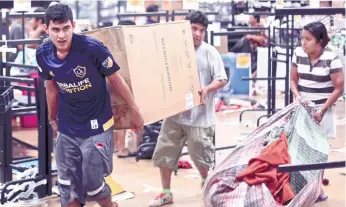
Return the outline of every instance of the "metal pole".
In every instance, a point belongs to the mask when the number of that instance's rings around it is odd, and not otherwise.
[[[9,27],[10,25],[9,12],[6,12],[5,23],[6,21],[5,27],[5,31],[6,41],[10,40],[9,39]],[[6,55],[6,61],[8,61],[9,57],[7,52]],[[5,70],[5,75],[7,75],[7,70]],[[3,68],[0,69],[3,71]],[[7,83],[4,83],[5,86]]]
[[[169,22],[169,11],[166,11],[166,16],[165,14],[166,20],[166,22]]]
[[[39,78],[39,86],[38,84],[39,92],[38,100],[39,104],[39,140],[38,144],[39,152],[38,150],[39,166],[39,174],[47,177],[47,185],[38,188],[38,193],[40,198],[44,197],[51,194],[52,189],[51,188],[52,184],[51,175],[51,152],[52,146],[49,145],[52,141],[49,135],[48,113],[45,90],[45,83],[43,78]]]
[[[272,68],[271,61],[271,31],[269,26],[268,31],[268,76],[267,85],[268,83],[267,90],[267,115],[270,115],[271,113],[272,104],[271,103],[271,80],[269,78],[271,78],[271,66]]]
[[[214,46],[214,31],[211,31],[210,36],[210,44]]]
[[[272,81],[272,95],[271,99],[272,99],[271,111],[271,115],[273,115],[275,113],[276,105],[276,82],[277,78],[276,80],[277,66],[277,61],[276,61],[272,59],[272,78],[273,76]],[[275,59],[277,59],[277,56],[276,51],[272,51],[272,54]]]
[[[101,20],[102,22],[101,17],[101,13],[100,15],[101,9],[101,2],[99,1],[97,1],[97,18],[96,22],[97,28],[99,27]]]
[[[79,1],[77,0],[75,1],[76,15],[76,19],[79,19]]]
[[[289,100],[289,84],[288,86],[289,80],[289,66],[288,62],[289,58],[289,41],[290,43],[289,38],[289,15],[286,15],[287,20],[286,23],[286,27],[287,43],[288,47],[286,47],[286,72],[285,89],[285,106],[286,106],[290,103],[288,102]]]
[[[25,36],[25,21],[24,14],[25,12],[23,11],[21,12],[22,16],[21,14],[22,24],[22,38],[25,39],[26,39]],[[24,43],[22,44],[23,48],[22,53],[23,51],[22,55],[23,53],[23,62],[21,63],[25,64],[25,45]],[[9,74],[10,76],[10,72],[9,70]],[[10,68],[9,69],[10,71]]]
[[[288,65],[291,61],[291,59],[293,55],[294,47],[294,31],[295,33],[294,24],[294,15],[292,15],[291,23],[292,33],[291,44],[289,56],[288,55],[289,59],[287,61]],[[290,81],[288,81],[287,86],[288,84],[289,99],[288,103],[292,103],[293,101],[293,94],[291,90],[290,89]],[[289,77],[290,77],[290,74],[286,75]]]
[[[231,1],[232,13],[232,21],[231,19],[232,23],[232,26],[235,26],[235,5],[234,0]]]
[[[5,114],[5,153],[5,170],[4,175],[5,173],[5,178],[6,182],[12,181],[12,166],[11,168],[12,160],[12,118],[11,107],[9,107],[9,108]]]

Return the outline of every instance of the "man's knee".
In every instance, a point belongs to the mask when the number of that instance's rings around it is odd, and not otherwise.
[[[195,148],[192,150],[189,149],[189,154],[196,167],[199,169],[203,168],[207,168],[209,169],[213,167],[214,166],[215,156],[215,151],[214,147],[211,146],[209,147],[204,148],[204,150],[200,149],[196,150],[196,148]]]
[[[154,166],[157,167],[163,167],[173,169],[173,170],[177,168],[177,161],[182,150],[183,146],[180,144],[168,141],[169,138],[165,136],[160,139],[159,139],[156,145],[154,153],[152,158]]]
[[[111,190],[109,186],[104,181],[98,188],[94,189],[89,188],[87,191],[87,200],[90,201],[97,201],[95,202],[101,201],[105,199],[106,199],[111,196]]]
[[[190,138],[188,138],[188,151],[191,158],[197,168],[211,168],[214,166],[215,156],[215,147],[213,143],[213,128],[207,128],[205,129],[199,129],[199,132],[194,135]]]

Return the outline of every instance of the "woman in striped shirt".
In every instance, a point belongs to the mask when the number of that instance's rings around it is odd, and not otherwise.
[[[297,101],[300,102],[307,100],[314,102],[317,110],[314,115],[316,121],[330,138],[336,138],[336,128],[334,118],[334,104],[343,93],[344,89],[344,75],[341,61],[336,54],[326,48],[329,41],[327,30],[324,24],[320,22],[312,22],[303,27],[301,44],[302,42],[302,47],[297,47],[294,52],[292,59],[291,78],[291,89]],[[328,198],[323,193],[323,189],[318,200],[324,200]]]

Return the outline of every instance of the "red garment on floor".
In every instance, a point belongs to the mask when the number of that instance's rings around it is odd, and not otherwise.
[[[295,195],[295,194],[290,185],[289,178],[289,173],[282,173],[277,171],[277,165],[290,164],[290,155],[289,157],[287,138],[283,132],[280,137],[266,148],[258,157],[250,160],[246,169],[237,175],[236,180],[242,180],[249,185],[255,185],[257,184],[266,183],[266,185],[272,194],[276,202],[280,204],[283,204],[292,199]]]
[[[187,169],[191,169],[192,168],[191,164],[187,161],[183,161],[181,160],[179,161],[178,162],[178,168]]]

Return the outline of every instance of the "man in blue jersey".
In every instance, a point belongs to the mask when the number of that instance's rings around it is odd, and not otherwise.
[[[72,11],[67,5],[58,3],[47,8],[45,15],[46,30],[50,39],[41,44],[37,49],[36,54],[41,76],[46,80],[46,91],[50,124],[57,133],[55,154],[58,172],[58,182],[62,206],[74,207],[83,205],[88,201],[96,201],[101,207],[111,207],[119,206],[111,201],[111,191],[109,186],[105,183],[104,178],[112,172],[113,139],[113,128],[114,124],[109,96],[106,85],[106,77],[116,92],[126,101],[130,108],[132,119],[133,128],[139,129],[143,128],[143,120],[134,101],[133,97],[127,85],[117,72],[119,68],[108,49],[100,42],[93,38],[83,35],[75,34]]]

